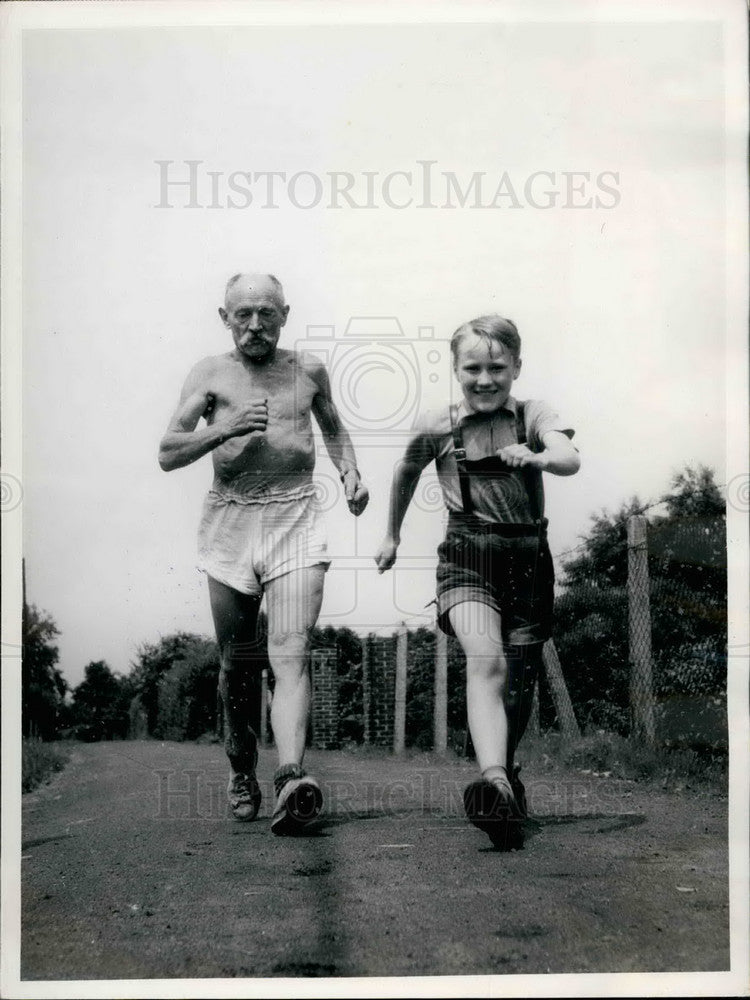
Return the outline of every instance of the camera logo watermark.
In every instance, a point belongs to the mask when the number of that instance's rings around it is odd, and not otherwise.
[[[353,437],[357,446],[392,446],[401,434],[412,434],[423,406],[424,391],[427,387],[447,399],[451,390],[451,371],[449,341],[436,339],[433,326],[419,326],[413,335],[409,336],[396,316],[350,317],[341,335],[337,337],[334,326],[308,325],[304,336],[294,343],[295,350],[313,356],[326,367],[338,409],[344,425]]]
[[[210,169],[202,159],[179,160],[155,160],[158,199],[152,207],[221,210],[277,210],[285,206],[304,211],[318,209],[342,210],[509,209],[615,209],[621,202],[620,173],[612,170],[569,169],[560,171],[543,169],[511,176],[507,170],[477,171],[461,175],[454,171],[440,169],[437,160],[418,160],[407,168],[388,171],[326,171],[222,170]]]
[[[10,473],[3,472],[0,476],[0,513],[7,513],[15,509],[21,504],[23,497],[23,489],[20,480]]]

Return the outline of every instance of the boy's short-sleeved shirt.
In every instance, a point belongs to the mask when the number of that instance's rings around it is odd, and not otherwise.
[[[526,475],[536,496],[538,514],[543,517],[544,497],[541,471],[508,467],[507,473],[488,478],[475,475],[470,476],[470,488],[477,518],[497,523],[528,523],[534,520],[525,481]],[[517,442],[516,428],[517,402],[511,395],[502,408],[490,415],[472,413],[462,400],[456,415],[462,430],[467,463],[495,455],[499,449]],[[462,512],[463,508],[451,426],[450,411],[447,407],[425,415],[420,427],[422,440],[430,456],[434,460],[445,503],[450,512]],[[560,431],[572,439],[574,431],[562,421],[557,412],[542,400],[529,400],[524,403],[524,421],[527,447],[536,452],[544,450],[543,435],[551,431]]]

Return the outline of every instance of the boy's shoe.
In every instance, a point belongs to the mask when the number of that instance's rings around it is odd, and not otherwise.
[[[523,845],[523,816],[510,782],[506,777],[497,777],[490,780],[482,778],[469,785],[464,791],[464,804],[467,817],[471,823],[487,834],[495,847],[501,850],[520,849]]]
[[[261,791],[254,772],[249,774],[240,772],[231,774],[227,792],[228,801],[233,815],[238,821],[247,822],[252,821],[257,815],[261,802]]]
[[[274,780],[277,791],[277,799],[271,821],[271,831],[276,835],[281,836],[298,834],[317,819],[321,812],[323,804],[322,792],[316,780],[305,773],[300,766],[293,767],[281,768]],[[288,777],[282,772],[289,771]]]
[[[522,820],[528,818],[528,806],[525,787],[520,779],[519,774],[521,769],[519,764],[514,764],[510,778],[510,782]]]

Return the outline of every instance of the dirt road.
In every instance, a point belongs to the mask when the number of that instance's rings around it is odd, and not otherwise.
[[[524,771],[532,814],[525,850],[507,854],[494,851],[486,838],[463,819],[460,792],[474,772],[465,760],[310,752],[306,764],[320,778],[327,800],[327,820],[316,836],[281,840],[269,832],[273,751],[265,751],[259,773],[265,796],[260,819],[241,825],[227,817],[225,801],[226,766],[220,746],[147,742],[75,745],[67,768],[48,785],[24,797],[22,872],[23,900],[22,979],[325,976],[618,972],[727,970],[729,959],[726,799],[716,795],[662,794],[647,786],[562,769],[537,747]]]

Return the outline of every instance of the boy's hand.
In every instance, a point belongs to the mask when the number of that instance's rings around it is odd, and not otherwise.
[[[524,444],[512,444],[497,450],[496,454],[511,467],[518,467],[531,466],[544,470],[547,465],[547,461],[545,453],[537,453],[533,452]]]
[[[347,502],[350,512],[358,517],[365,509],[369,501],[369,492],[367,488],[361,480],[357,469],[350,469],[343,477],[343,483]]]
[[[388,536],[383,541],[374,558],[380,574],[390,569],[395,564],[397,553],[398,543]]]

